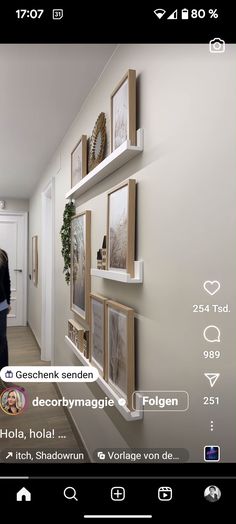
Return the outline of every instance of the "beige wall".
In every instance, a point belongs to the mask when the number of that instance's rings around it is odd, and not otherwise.
[[[3,200],[1,199],[5,200],[5,211],[9,213],[15,213],[28,212],[29,210],[29,200],[25,199],[2,198],[0,198],[0,199]]]
[[[117,51],[70,128],[30,202],[30,237],[35,234],[41,235],[41,191],[51,177],[55,177],[55,363],[60,364],[78,364],[77,359],[65,345],[64,339],[67,328],[67,319],[72,317],[69,304],[69,289],[64,280],[59,231],[61,227],[66,193],[70,187],[70,153],[82,133],[90,135],[98,114],[104,110],[109,124],[109,97],[113,89],[128,68],[136,69],[138,96],[138,127],[144,127],[145,139],[144,152],[84,195],[77,204],[77,210],[91,209],[92,213],[92,266],[106,229],[106,191],[130,176],[138,182],[137,215],[137,258],[144,260],[144,285],[128,285],[92,278],[92,289],[134,308],[137,316],[137,337],[136,354],[137,390],[187,390],[190,395],[190,410],[186,413],[146,413],[143,421],[126,423],[116,409],[99,411],[74,410],[72,414],[90,453],[101,446],[120,447],[126,445],[134,447],[190,447],[190,460],[202,460],[202,448],[208,443],[211,414],[202,404],[202,396],[210,393],[203,371],[227,371],[227,381],[236,386],[230,363],[234,358],[232,340],[234,328],[233,318],[216,316],[210,313],[206,316],[192,314],[192,304],[207,303],[207,298],[202,290],[202,283],[208,279],[221,281],[222,285],[218,300],[223,304],[232,301],[235,291],[232,281],[235,209],[232,198],[235,166],[235,150],[233,142],[236,130],[236,122],[231,110],[235,103],[236,75],[232,64],[235,51],[233,46],[228,46],[225,55],[210,55],[207,45],[122,45]],[[224,440],[224,459],[230,459],[235,439],[235,431],[230,413],[235,412],[235,401],[230,393],[222,389],[223,381],[219,382],[218,391],[227,409],[214,414],[218,429],[218,443],[221,444],[224,427],[228,428]],[[202,334],[206,321],[209,325],[217,322],[223,331],[224,357],[214,369],[201,358],[204,347]],[[29,319],[31,327],[40,342],[41,308],[41,290],[39,273],[39,287],[29,289]],[[64,395],[83,397],[103,396],[98,385],[62,385]],[[58,155],[60,155],[61,168],[57,173]]]

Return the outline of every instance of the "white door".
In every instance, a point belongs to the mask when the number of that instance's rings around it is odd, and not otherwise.
[[[8,317],[8,326],[19,326],[26,325],[26,302],[27,292],[26,294],[27,277],[26,273],[27,267],[27,213],[17,214],[10,214],[2,212],[0,215],[0,247],[8,253],[9,265],[11,284],[11,311]]]

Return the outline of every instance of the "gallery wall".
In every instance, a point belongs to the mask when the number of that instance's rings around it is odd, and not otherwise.
[[[194,461],[200,458],[193,448],[204,446],[208,437],[208,413],[202,410],[201,393],[204,389],[203,362],[201,357],[203,346],[201,335],[204,325],[203,317],[193,317],[192,303],[200,304],[205,299],[201,284],[207,279],[222,280],[221,302],[231,301],[234,291],[230,277],[233,273],[233,236],[231,226],[235,219],[232,191],[235,156],[233,141],[236,125],[231,109],[236,86],[236,75],[232,66],[233,53],[230,45],[225,56],[211,55],[206,45],[122,45],[118,49],[72,124],[30,201],[30,239],[34,234],[41,235],[41,193],[51,178],[55,177],[55,201],[54,320],[54,363],[59,364],[79,364],[76,357],[65,344],[68,319],[75,317],[70,310],[70,292],[62,274],[63,264],[61,253],[60,231],[65,203],[65,194],[70,188],[70,154],[82,134],[90,135],[98,115],[102,110],[106,114],[108,133],[107,151],[109,151],[110,94],[129,67],[136,70],[138,102],[137,106],[138,126],[144,128],[144,152],[85,194],[76,203],[77,211],[92,210],[92,267],[96,267],[96,254],[106,231],[106,192],[123,180],[134,178],[137,182],[137,235],[136,258],[144,261],[144,281],[142,285],[128,285],[92,277],[92,290],[134,308],[136,312],[136,387],[141,390],[187,390],[190,396],[190,410],[184,413],[145,413],[143,421],[126,422],[115,408],[102,410],[74,409],[71,414],[90,455],[99,447],[184,447],[183,426],[185,427],[186,441],[191,442],[190,459]],[[39,283],[37,288],[29,286],[29,323],[39,343],[41,324],[41,282],[39,265]],[[59,386],[62,393],[72,397],[91,398],[104,396],[97,385],[64,384]],[[230,457],[233,440],[232,422],[228,414],[236,409],[236,403],[231,394],[223,392],[227,408],[221,430],[227,425],[225,460]],[[233,320],[226,318],[225,322],[224,343],[230,352],[233,330]],[[201,408],[202,428],[196,427],[197,413]],[[214,318],[209,314],[209,325]]]

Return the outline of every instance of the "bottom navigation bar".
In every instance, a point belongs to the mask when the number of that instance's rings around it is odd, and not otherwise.
[[[235,478],[230,479],[214,478],[177,478],[169,477],[157,479],[153,478],[103,478],[47,478],[22,478],[0,477],[0,488],[2,498],[7,507],[16,506],[28,511],[29,507],[41,507],[42,503],[49,508],[66,506],[69,512],[76,511],[77,516],[83,519],[148,519],[157,518],[160,508],[168,508],[185,505],[191,498],[193,506],[205,508],[212,506],[218,507],[227,502],[227,506],[232,503],[231,493],[235,483]]]

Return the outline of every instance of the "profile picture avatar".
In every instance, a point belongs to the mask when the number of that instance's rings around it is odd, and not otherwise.
[[[204,494],[205,500],[207,500],[209,502],[216,502],[220,499],[221,495],[221,491],[220,490],[217,486],[212,485],[210,486],[209,486],[205,489]]]
[[[8,415],[18,415],[22,413],[26,409],[27,405],[27,400],[25,390],[23,393],[22,389],[18,388],[14,386],[13,388],[7,388],[2,391],[0,399],[0,406],[4,413]]]

